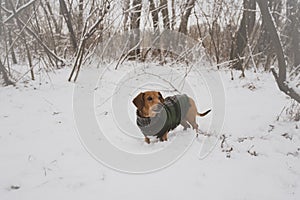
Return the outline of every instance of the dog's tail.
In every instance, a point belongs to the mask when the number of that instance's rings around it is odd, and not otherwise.
[[[197,113],[198,116],[202,117],[208,114],[211,110],[212,109],[207,110],[206,112],[202,113]]]

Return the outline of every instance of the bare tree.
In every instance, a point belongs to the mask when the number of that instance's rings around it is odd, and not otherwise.
[[[2,10],[0,7],[0,37],[2,35],[3,31],[3,19],[2,14]],[[0,0],[0,5],[2,5],[2,0]]]
[[[7,71],[4,66],[1,60],[0,61],[0,76],[1,74],[4,81],[4,85],[14,85],[14,84],[10,79],[8,75]]]
[[[83,22],[84,24],[83,19],[84,4],[83,0],[79,0],[78,9],[79,14],[78,15],[77,27],[78,31],[78,35],[81,35],[82,28]]]
[[[73,46],[73,47],[76,51],[77,47],[77,41],[75,33],[73,27],[71,19],[71,15],[70,15],[69,11],[65,2],[65,0],[59,0],[60,5],[62,13],[66,22],[70,35],[71,42]]]
[[[300,2],[295,0],[290,0],[286,2],[287,16],[288,20],[286,30],[286,34],[290,36],[288,39],[289,43],[287,44],[287,48],[291,50],[288,52],[293,63],[294,67],[296,67],[300,65],[300,16]]]
[[[171,22],[171,28],[173,31],[176,23],[176,13],[175,4],[175,0],[171,0],[171,7],[172,11]]]
[[[270,35],[270,30],[265,27],[265,24],[263,20],[262,23],[262,29],[261,33],[257,42],[257,52],[262,53],[258,61],[258,62],[262,62],[266,71],[268,71],[269,70],[271,65],[275,62],[275,51],[272,45],[271,46],[272,39]],[[281,27],[281,20],[280,20],[282,5],[281,6],[282,2],[281,0],[267,0],[268,2],[268,8],[274,20],[274,21],[278,26],[278,28]]]
[[[33,80],[35,79],[34,76],[32,60],[32,58],[29,47],[28,46],[26,36],[23,31],[22,33],[21,31],[21,37],[23,41],[23,43],[25,47],[28,60],[29,67],[31,74],[31,79]],[[16,9],[14,7],[12,0],[9,0],[10,5],[14,15],[16,15]],[[20,31],[21,29],[22,31],[22,25],[20,21],[21,20],[17,20],[17,25]]]
[[[277,53],[272,43],[273,37],[270,30],[267,26],[266,20],[256,19],[257,14],[254,0],[243,0],[243,6],[240,10],[242,3],[234,0],[213,0],[208,2],[204,0],[186,0],[182,1],[170,0],[151,0],[144,2],[149,4],[148,16],[142,16],[144,13],[142,0],[125,0],[122,7],[114,6],[110,9],[103,9],[105,4],[113,0],[94,1],[72,0],[60,0],[56,2],[45,0],[19,0],[0,0],[0,47],[2,51],[0,57],[3,65],[1,75],[5,73],[9,76],[15,75],[12,69],[17,61],[22,63],[25,59],[32,71],[28,71],[34,79],[33,66],[38,62],[42,62],[45,67],[61,67],[65,63],[71,63],[73,67],[69,80],[76,80],[80,67],[92,54],[97,44],[110,36],[113,29],[114,33],[131,30],[132,34],[122,53],[122,59],[145,60],[147,53],[154,58],[158,58],[161,64],[169,61],[177,56],[168,51],[169,47],[181,46],[175,40],[170,42],[168,37],[159,37],[164,33],[160,29],[166,30],[179,28],[179,32],[189,35],[200,42],[205,49],[207,54],[217,62],[219,67],[235,62],[234,68],[243,70],[250,63],[254,63],[255,67],[260,67],[262,63],[268,63],[263,66],[268,66],[275,62]],[[299,3],[295,0],[286,0],[286,6],[279,0],[268,0],[267,6],[274,20],[280,35],[288,36],[282,38],[288,69],[300,64],[299,32],[299,9]],[[153,22],[154,39],[151,47],[159,45],[160,49],[149,48],[141,52],[142,47],[150,40],[146,37],[140,38],[141,19],[149,20]],[[117,26],[116,13],[123,12],[121,26]],[[193,11],[198,24],[188,25]],[[282,75],[282,70],[280,70],[278,80]],[[68,51],[70,45],[74,51]],[[282,12],[285,7],[288,13]],[[222,65],[223,61],[228,64]]]
[[[159,22],[159,11],[156,7],[154,1],[155,0],[149,0],[149,8],[151,15],[152,18],[154,31],[157,31],[159,27],[158,28]]]
[[[271,14],[270,14],[268,6],[268,2],[264,0],[256,0],[260,8],[262,16],[262,18],[265,24],[265,28],[269,29],[270,36],[272,40],[271,41],[277,56],[279,72],[277,73],[274,68],[271,69],[274,76],[276,80],[278,86],[281,91],[282,91],[293,99],[300,103],[300,94],[295,91],[289,84],[288,86],[288,82],[286,79],[286,72],[287,66],[280,39],[278,35],[277,31],[275,27],[274,21]]]
[[[187,34],[187,30],[188,20],[190,16],[191,12],[194,7],[195,3],[195,0],[187,0],[186,7],[184,12],[181,18],[179,29],[179,33],[180,32],[184,34]]]
[[[163,19],[164,30],[165,29],[170,29],[170,22],[169,18],[168,5],[168,1],[166,0],[160,0],[160,6]]]
[[[88,27],[88,18],[86,21],[84,25],[83,32],[78,48],[76,54],[75,60],[73,66],[73,68],[69,77],[68,81],[72,81],[72,80],[76,81],[78,77],[80,69],[84,61],[84,56],[89,53],[86,49],[90,49],[93,44],[92,42],[88,48],[88,41],[96,32],[100,25],[103,21],[110,8],[110,3],[109,1],[105,1],[102,6],[102,9],[101,14],[96,21],[92,26]],[[104,30],[102,28],[101,32]]]
[[[12,36],[12,30],[13,24],[10,20],[8,23],[9,25],[7,26],[8,32],[8,41],[9,45],[11,48],[10,53],[11,51],[11,55],[12,61],[14,64],[17,64],[17,60],[14,48]],[[11,10],[11,7],[8,0],[5,0],[5,5],[8,10]],[[11,16],[10,15],[7,11],[7,17]]]
[[[235,37],[235,41],[232,46],[231,51],[230,59],[232,60],[237,59],[237,62],[234,63],[233,68],[240,70],[244,70],[244,64],[245,64],[241,58],[242,57],[244,56],[245,50],[246,47],[253,29],[255,22],[255,17],[256,1],[254,0],[244,0],[243,2],[243,6],[244,10],[241,22],[238,30]],[[244,72],[242,75],[244,76]]]
[[[131,34],[130,43],[131,43],[130,46],[129,59],[140,59],[141,57],[140,44],[139,46],[140,40],[140,30],[139,32],[140,27],[140,23],[142,6],[142,0],[133,0],[132,4],[131,21],[131,30],[133,30],[133,34]]]
[[[123,3],[123,10],[124,16],[123,27],[124,31],[127,31],[128,29],[127,23],[129,18],[130,0],[124,0]]]
[[[45,4],[49,13],[49,15],[52,20],[52,22],[54,25],[55,30],[56,34],[60,34],[62,28],[59,26],[59,24],[54,16],[51,5],[50,4],[48,0],[45,0]]]
[[[43,50],[45,54],[49,57],[50,62],[52,62],[52,59],[61,63],[64,63],[64,60],[62,59],[51,50],[43,40],[42,36],[39,32],[39,31],[36,26],[35,28],[33,22],[31,21],[32,17],[24,17],[23,12],[28,11],[33,11],[32,15],[30,16],[34,16],[35,12],[39,8],[32,5],[38,0],[32,0],[22,5],[18,3],[18,7],[15,7],[15,6],[11,0],[6,0],[6,6],[9,5],[10,7],[9,9],[5,9],[5,11],[10,14],[3,21],[4,25],[11,24],[13,25],[12,20],[15,19],[13,22],[16,22],[16,26],[15,28],[19,29],[20,33],[16,35],[6,54],[7,56],[7,53],[11,52],[12,48],[11,47],[21,39],[22,42],[25,47],[25,51],[29,60],[30,69],[32,69],[32,62],[29,57],[30,55],[31,47],[27,46],[27,49],[25,43],[28,45],[27,41],[27,35],[30,35],[34,40],[35,38],[34,43],[39,45]],[[27,32],[26,37],[25,39],[24,37],[24,31]],[[32,10],[31,7],[35,8],[36,10]],[[22,20],[26,20],[25,22]]]

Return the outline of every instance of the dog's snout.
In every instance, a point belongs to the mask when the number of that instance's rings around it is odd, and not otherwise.
[[[163,104],[161,103],[159,103],[153,106],[153,111],[157,112],[161,110],[163,108]]]

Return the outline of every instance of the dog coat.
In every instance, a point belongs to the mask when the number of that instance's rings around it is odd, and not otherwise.
[[[188,110],[190,106],[189,99],[187,95],[183,94],[184,95],[177,95],[165,98],[164,102],[155,117],[142,117],[140,116],[138,110],[137,113],[137,124],[141,131],[145,136],[156,136],[160,138],[167,132],[174,129],[180,124],[181,120],[185,117]]]

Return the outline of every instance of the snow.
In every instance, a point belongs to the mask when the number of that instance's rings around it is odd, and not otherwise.
[[[291,101],[277,87],[272,74],[246,71],[246,78],[240,80],[238,72],[234,72],[235,81],[231,80],[230,71],[220,71],[225,93],[225,120],[223,129],[219,136],[214,135],[210,137],[201,135],[194,140],[183,156],[168,167],[154,172],[137,175],[119,172],[103,165],[95,160],[86,150],[77,133],[76,122],[74,118],[72,98],[75,84],[66,81],[71,69],[65,68],[49,74],[51,80],[19,83],[15,86],[0,87],[0,200],[25,199],[122,199],[126,198],[135,199],[233,199],[300,199],[300,147],[299,122],[285,121],[281,116],[277,119],[282,110]],[[174,148],[174,141],[181,148],[189,138],[195,134],[191,129],[183,133],[181,126],[170,133],[168,142],[159,142],[153,138],[150,145],[145,144],[134,123],[134,108],[130,101],[142,88],[131,88],[125,100],[128,108],[127,113],[121,113],[121,117],[129,115],[127,123],[132,132],[130,136],[118,134],[111,106],[114,100],[107,97],[119,86],[114,83],[125,78],[127,73],[139,64],[125,63],[118,71],[108,70],[95,91],[95,115],[98,121],[104,122],[100,130],[110,134],[105,135],[114,145],[125,151],[143,154],[155,152],[168,147]],[[202,94],[192,95],[201,112],[212,106],[214,112],[214,105],[203,77],[191,77],[190,82],[191,88],[198,87]],[[199,152],[205,139],[217,140],[217,145],[207,157],[199,157]],[[206,117],[197,119],[202,131],[210,134],[213,112]],[[83,70],[98,73],[98,69],[90,68]],[[175,92],[162,91],[164,97]],[[156,84],[155,88],[163,88],[164,84]],[[82,73],[79,77],[79,86],[81,82]],[[212,69],[206,73],[216,73]],[[123,95],[121,86],[121,92],[116,95]],[[182,90],[193,92],[187,88]]]

